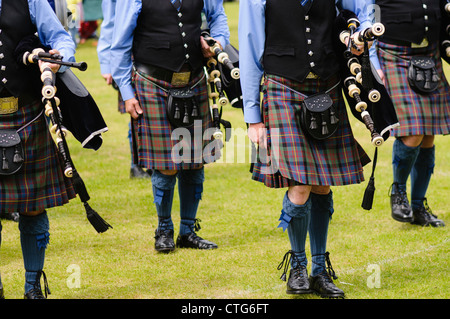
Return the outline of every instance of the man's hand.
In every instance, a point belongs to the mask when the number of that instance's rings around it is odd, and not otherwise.
[[[257,123],[253,123],[249,124],[248,132],[248,136],[251,142],[260,145],[264,148],[267,148],[267,138],[265,125],[261,122]]]
[[[107,85],[111,85],[113,81],[112,75],[110,74],[102,74],[102,76],[105,80],[107,84]]]
[[[48,67],[50,67],[53,73],[57,73],[60,67],[60,65],[59,64],[44,62],[43,61],[39,61],[39,67],[41,68],[42,63],[48,63]],[[51,54],[58,54],[59,56],[60,52],[58,50],[54,49],[53,49],[48,52]]]
[[[136,98],[132,98],[125,101],[125,105],[126,111],[130,114],[132,118],[137,119],[143,114],[143,111],[137,99]]]
[[[201,48],[202,53],[205,58],[209,58],[214,56],[214,53],[209,49],[211,48],[206,41],[203,36],[200,36]],[[216,44],[217,42],[222,50],[222,47],[219,41],[216,41]]]

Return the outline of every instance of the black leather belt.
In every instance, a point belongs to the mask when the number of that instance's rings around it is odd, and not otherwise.
[[[135,62],[135,68],[140,72],[149,75],[149,76],[178,86],[181,85],[186,85],[196,77],[202,72],[201,68],[192,72],[190,65],[186,64],[184,65],[179,72],[175,72],[162,68],[157,67],[152,65]]]

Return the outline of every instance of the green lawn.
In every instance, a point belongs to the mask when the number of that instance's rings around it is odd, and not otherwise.
[[[170,254],[157,254],[154,249],[154,235],[157,219],[149,180],[129,180],[130,157],[127,136],[129,116],[117,113],[117,93],[105,84],[100,74],[95,47],[89,42],[78,48],[77,61],[88,61],[89,67],[86,72],[77,74],[95,98],[110,129],[104,136],[104,144],[97,152],[82,149],[73,137],[69,137],[73,159],[91,194],[90,205],[115,228],[98,235],[87,220],[81,202],[77,199],[62,207],[49,210],[51,229],[51,241],[48,247],[45,268],[53,299],[172,298],[243,298],[292,299],[285,292],[285,283],[279,279],[281,273],[276,268],[289,246],[288,236],[277,227],[284,190],[271,190],[250,179],[249,162],[235,163],[227,160],[207,166],[205,188],[198,216],[202,221],[202,229],[198,234],[217,243],[220,249],[212,251],[178,250]],[[449,232],[450,226],[449,203],[450,172],[449,137],[437,136],[436,141],[436,166],[428,195],[430,207],[448,226],[443,228],[426,228],[395,222],[390,216],[388,191],[392,178],[390,159],[393,139],[389,139],[380,149],[376,175],[376,192],[373,210],[367,212],[360,207],[366,183],[334,189],[335,213],[330,225],[328,246],[333,266],[338,276],[337,285],[342,288],[349,299],[426,299],[449,298]],[[7,298],[23,298],[23,268],[17,223],[2,220],[3,225],[0,270]],[[372,158],[373,152],[367,130],[353,118],[353,127],[356,137]],[[237,46],[237,3],[226,3],[233,43]],[[234,128],[245,128],[241,111],[227,106],[224,111],[224,117],[232,122]],[[239,155],[248,151],[248,141],[238,141],[227,148],[227,159],[232,149]],[[179,218],[178,210],[179,202],[175,195],[173,215],[177,234]],[[371,164],[366,167],[366,177],[370,176]],[[301,298],[318,298],[313,295]]]

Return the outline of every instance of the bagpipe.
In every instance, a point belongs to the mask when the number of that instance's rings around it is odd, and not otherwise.
[[[223,134],[221,130],[221,125],[226,129],[231,127],[231,123],[222,118],[223,107],[229,103],[234,107],[239,108],[243,108],[242,99],[242,94],[240,86],[240,68],[234,65],[238,62],[239,52],[233,46],[229,45],[224,49],[211,37],[208,30],[203,30],[201,35],[205,40],[214,56],[209,58],[205,61],[208,77],[208,96],[212,103],[211,107],[213,124],[216,129],[212,136],[216,139],[223,139]],[[228,141],[232,137],[226,134],[225,140]]]
[[[31,66],[39,63],[39,69],[41,74],[42,88],[41,93],[46,115],[50,121],[50,132],[56,136],[55,140],[60,157],[62,159],[64,175],[71,180],[75,191],[83,202],[88,220],[98,233],[106,232],[111,227],[88,203],[90,197],[83,180],[74,166],[66,139],[67,133],[70,131],[83,147],[97,150],[102,144],[101,133],[106,132],[107,128],[102,116],[95,102],[85,87],[70,69],[62,73],[54,73],[48,65],[57,64],[77,68],[84,71],[88,65],[84,62],[79,63],[62,61],[63,56],[48,53],[37,37],[33,35],[20,42],[15,51],[18,63]],[[58,97],[55,95],[58,90]]]
[[[445,61],[450,64],[450,0],[440,0],[441,12],[441,25],[439,39],[440,37],[440,52],[441,58]]]
[[[346,10],[342,10],[339,14],[335,21],[336,41],[336,48],[341,66],[340,70],[344,85],[343,92],[353,116],[363,123],[370,133],[371,143],[375,148],[375,153],[373,161],[372,173],[369,182],[365,191],[362,207],[368,210],[372,208],[374,192],[375,191],[374,176],[377,158],[377,149],[389,138],[391,129],[399,125],[395,109],[392,101],[377,72],[370,62],[369,51],[369,43],[373,41],[384,33],[384,26],[380,23],[375,23],[370,27],[364,30],[357,32],[357,30],[360,25],[358,18],[353,12]],[[357,50],[358,45],[363,46],[365,50],[359,55],[353,54],[352,50]]]

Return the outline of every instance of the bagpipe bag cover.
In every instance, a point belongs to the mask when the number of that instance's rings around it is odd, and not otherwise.
[[[367,103],[367,108],[366,110],[370,115],[374,123],[375,129],[386,141],[389,137],[391,128],[398,126],[398,120],[394,105],[386,89],[373,65],[369,61],[370,65],[370,73],[371,78],[369,81],[372,85],[372,89],[378,90],[381,97],[378,102],[371,102],[368,98],[368,92],[363,86],[358,83],[358,86],[361,91],[361,100]],[[335,35],[334,35],[336,50],[341,66],[341,79],[342,83],[348,76],[353,76],[347,66],[347,60],[344,56],[344,52],[346,48],[344,44],[340,42],[339,37],[340,32],[347,29],[347,22],[350,17],[357,18],[357,17],[353,12],[346,10],[342,10],[337,17],[335,23]],[[356,100],[349,96],[348,90],[344,86],[343,91],[351,112],[358,120],[362,122],[361,113],[355,109],[356,104]],[[358,58],[360,65],[361,63],[361,56],[353,56]]]
[[[60,100],[60,108],[63,120],[63,124],[83,146],[85,148],[97,150],[102,144],[103,140],[101,134],[108,130],[107,126],[99,109],[95,101],[86,88],[74,73],[68,68],[64,73],[57,73],[56,80],[57,95]]]

